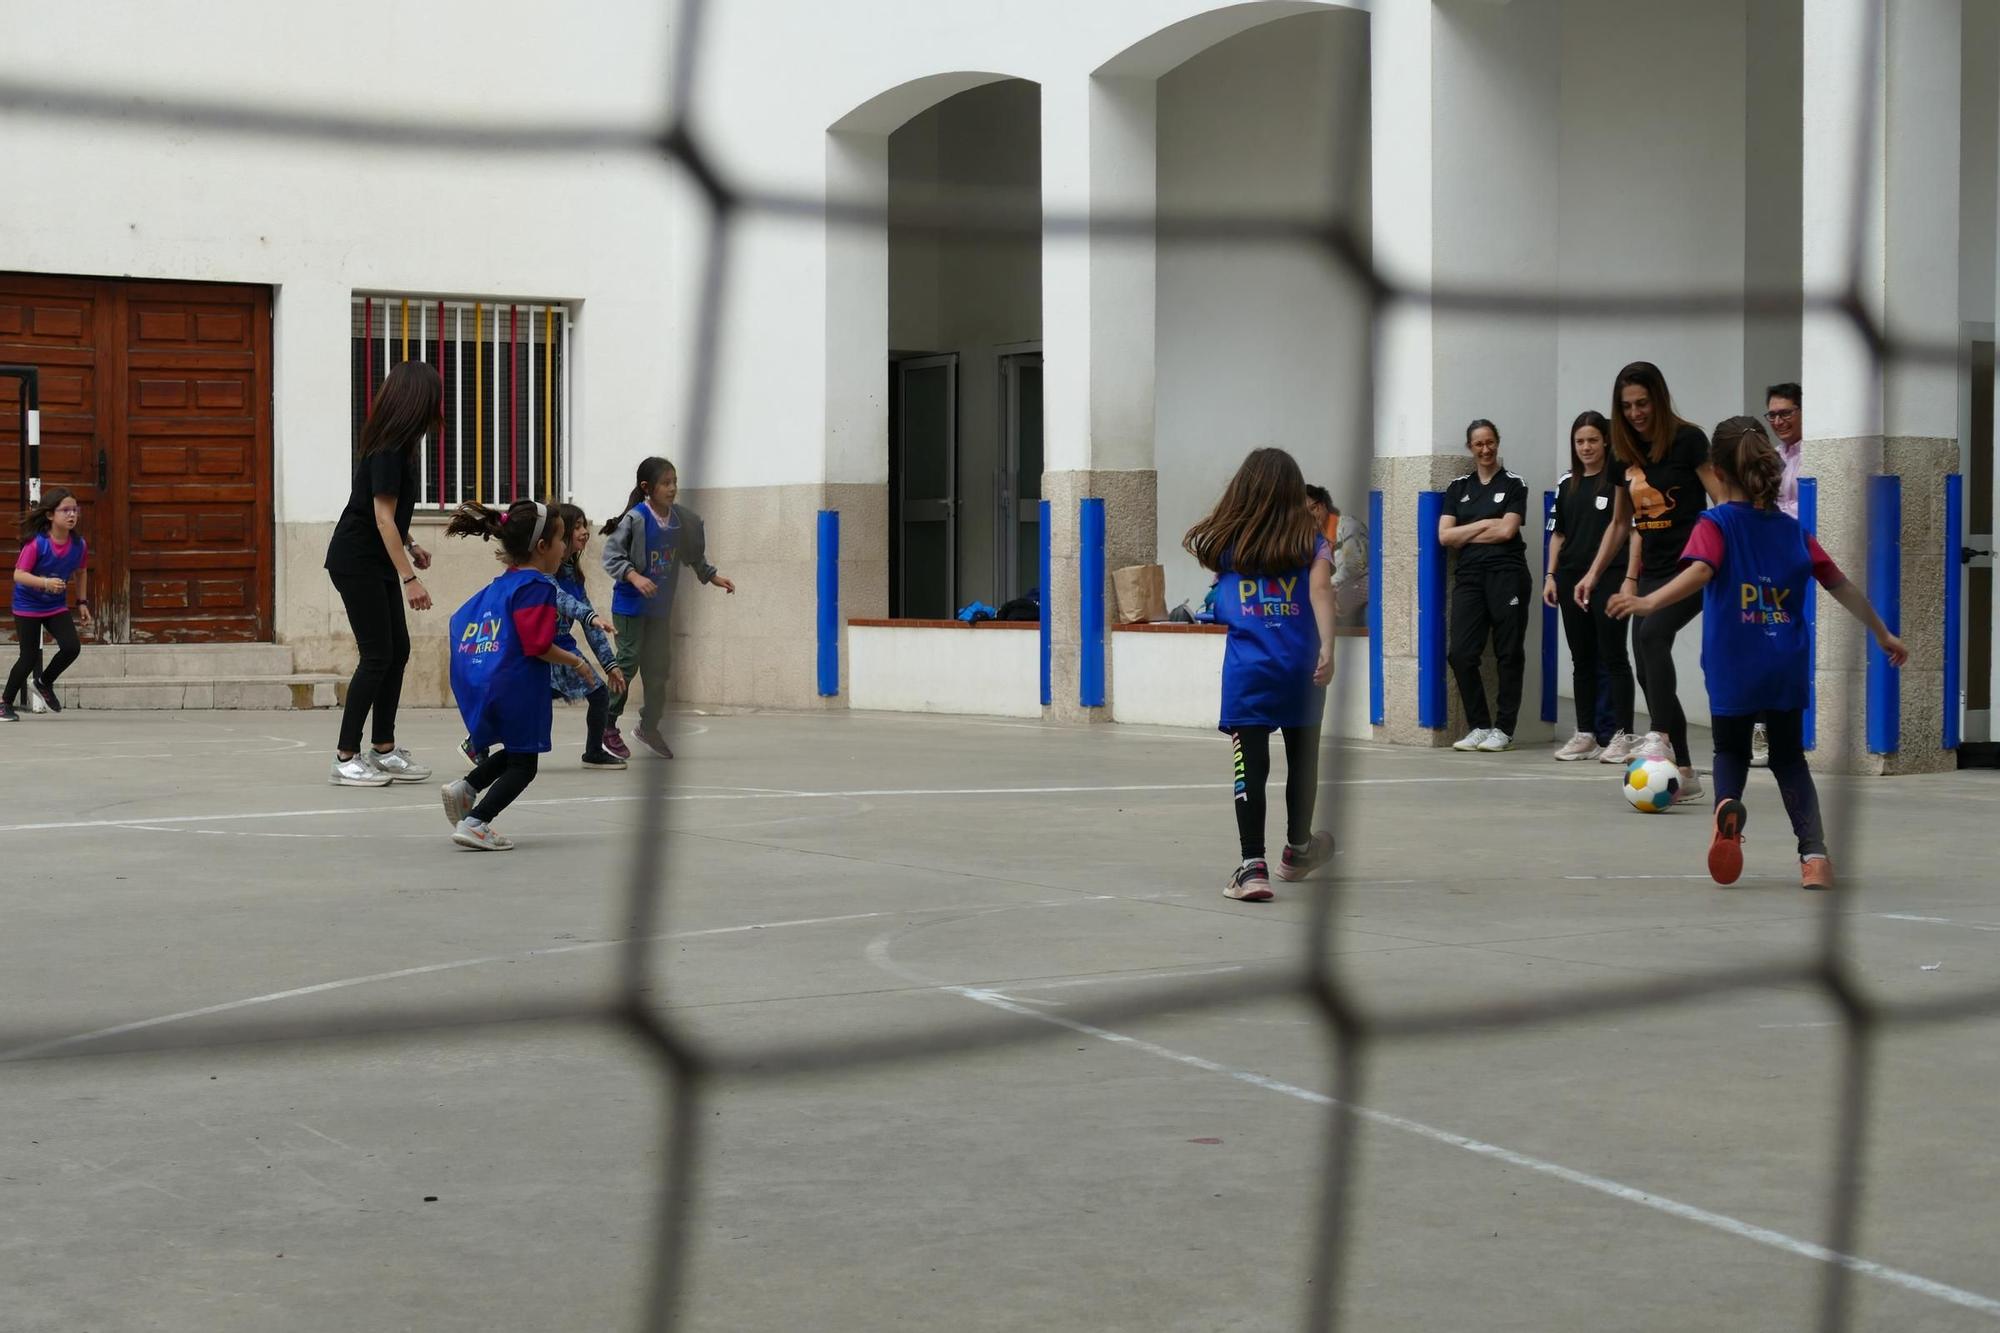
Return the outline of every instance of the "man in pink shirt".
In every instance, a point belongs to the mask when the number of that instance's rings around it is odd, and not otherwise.
[[[1771,385],[1767,390],[1767,409],[1765,416],[1778,443],[1784,462],[1784,471],[1780,494],[1780,509],[1796,519],[1798,512],[1798,483],[1802,459],[1802,432],[1800,414],[1801,386],[1794,381]]]

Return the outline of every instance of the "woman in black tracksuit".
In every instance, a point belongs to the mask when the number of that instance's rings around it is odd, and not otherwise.
[[[1680,570],[1682,553],[1715,485],[1708,462],[1709,442],[1703,431],[1677,416],[1661,372],[1652,363],[1632,362],[1614,380],[1613,455],[1619,473],[1612,520],[1591,567],[1578,582],[1573,599],[1578,606],[1590,607],[1595,586],[1614,560],[1621,576],[1618,586],[1604,589],[1604,600],[1621,590],[1644,597],[1672,580]],[[1645,695],[1652,729],[1634,754],[1652,758],[1671,758],[1681,772],[1677,804],[1704,796],[1692,762],[1686,717],[1677,696],[1677,676],[1672,654],[1675,636],[1702,611],[1699,599],[1690,598],[1650,615],[1633,618],[1633,645],[1638,683]]]
[[[1634,682],[1627,653],[1627,624],[1604,613],[1605,597],[1585,609],[1574,602],[1574,589],[1599,552],[1613,515],[1616,471],[1609,460],[1610,425],[1601,413],[1587,410],[1576,418],[1571,431],[1571,468],[1558,483],[1554,511],[1549,520],[1551,559],[1542,587],[1543,603],[1559,610],[1572,661],[1577,731],[1554,755],[1558,761],[1626,762],[1636,741],[1629,732],[1633,724]]]

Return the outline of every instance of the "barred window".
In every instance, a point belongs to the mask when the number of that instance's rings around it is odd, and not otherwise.
[[[467,301],[402,295],[365,294],[352,297],[350,334],[352,446],[358,451],[361,432],[376,395],[393,366],[414,358],[430,363],[442,378],[444,427],[421,445],[419,507],[450,508],[468,499],[498,506],[523,498],[552,502],[570,495],[570,356],[572,313],[568,306],[500,299]]]

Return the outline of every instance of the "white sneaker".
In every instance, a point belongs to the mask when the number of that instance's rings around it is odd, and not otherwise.
[[[1641,757],[1651,760],[1664,760],[1671,761],[1673,757],[1671,743],[1665,734],[1650,730],[1638,744],[1634,752],[1634,757]]]
[[[1623,766],[1628,765],[1634,755],[1638,740],[1626,731],[1617,732],[1604,748],[1599,758],[1602,763]]]
[[[29,712],[36,714],[46,714],[49,710],[46,703],[32,680],[24,691]],[[1761,726],[1758,733],[1761,737]]]
[[[1601,750],[1592,734],[1585,732],[1577,732],[1567,742],[1555,752],[1554,757],[1557,761],[1564,762],[1587,761],[1598,757]]]
[[[1512,738],[1505,732],[1496,728],[1488,731],[1485,737],[1476,748],[1481,752],[1490,753],[1506,752],[1513,748]]]
[[[1478,751],[1492,732],[1487,728],[1474,728],[1452,746],[1455,751],[1465,752]]]
[[[1749,765],[1754,768],[1769,768],[1769,746],[1767,729],[1764,723],[1754,724]]]
[[[1674,798],[1674,805],[1690,803],[1703,799],[1705,795],[1698,771],[1687,771],[1682,774],[1680,786]]]
[[[378,770],[357,754],[353,757],[343,761],[336,756],[331,768],[328,781],[333,786],[379,787],[389,785],[392,778]]]
[[[477,793],[468,781],[461,779],[445,784],[440,790],[444,813],[448,823],[455,829],[466,819],[477,800]]]
[[[410,783],[427,781],[433,776],[431,768],[414,763],[406,749],[398,747],[389,752],[379,752],[372,749],[365,749],[356,757],[361,757],[375,770],[385,775],[392,781]]]
[[[489,825],[467,816],[456,827],[451,839],[458,845],[477,850],[504,851],[513,849],[513,842],[497,832]]]

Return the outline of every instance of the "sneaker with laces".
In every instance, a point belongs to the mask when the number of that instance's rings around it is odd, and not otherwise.
[[[1476,748],[1483,753],[1497,753],[1509,751],[1514,747],[1511,735],[1497,728],[1488,731],[1485,737]]]
[[[642,725],[635,729],[634,736],[638,741],[658,757],[665,759],[674,759],[674,754],[657,728]]]
[[[632,754],[616,726],[605,728],[601,741],[604,751],[621,760],[629,760]]]
[[[1561,747],[1554,752],[1554,759],[1560,762],[1588,761],[1597,758],[1602,751],[1593,734],[1581,731],[1576,733]]]
[[[17,722],[19,718],[18,714],[13,706],[4,702],[0,702],[0,722]]]
[[[468,781],[461,779],[445,784],[441,789],[441,799],[447,823],[455,828],[468,817],[471,810],[476,803],[477,793]]]
[[[329,774],[329,784],[338,786],[379,787],[390,785],[391,778],[366,761],[360,752],[353,757],[343,761],[336,755]]]
[[[398,747],[388,752],[381,752],[370,749],[362,751],[358,757],[362,757],[375,770],[386,775],[391,781],[410,783],[428,781],[432,776],[432,768],[414,763],[406,749]]]
[[[609,753],[605,752],[600,754],[584,754],[581,759],[581,763],[584,768],[594,770],[621,770],[627,768],[627,761]]]
[[[1680,785],[1674,797],[1674,805],[1690,803],[1705,798],[1705,792],[1697,770],[1681,770]]]
[[[1242,901],[1268,901],[1274,896],[1270,887],[1267,862],[1260,859],[1240,865],[1233,873],[1223,891],[1226,897]]]
[[[1329,832],[1321,831],[1313,833],[1303,849],[1294,849],[1288,845],[1282,850],[1277,871],[1279,879],[1289,882],[1305,879],[1331,861],[1335,852],[1335,840]]]
[[[51,687],[38,673],[32,677],[28,697],[31,710],[37,713],[45,712],[58,713],[63,712],[63,706]]]
[[[1835,883],[1834,872],[1829,858],[1821,855],[1804,858],[1801,862],[1801,887],[1808,890],[1827,890],[1833,888]]]
[[[1463,752],[1470,752],[1478,750],[1491,732],[1491,728],[1481,728],[1475,727],[1451,747],[1456,751]]]
[[[1614,735],[1604,747],[1599,759],[1601,763],[1627,766],[1636,753],[1637,739],[1627,732],[1621,731]]]
[[[1716,806],[1714,813],[1714,830],[1708,856],[1708,868],[1712,879],[1719,885],[1731,885],[1739,879],[1743,868],[1742,831],[1747,822],[1747,812],[1742,802],[1736,799],[1725,799]]]
[[[504,851],[513,849],[514,843],[487,824],[468,816],[458,823],[452,836],[453,842],[461,846],[481,851]]]
[[[1764,723],[1754,724],[1749,763],[1752,768],[1769,768],[1769,748],[1768,733]]]
[[[1673,754],[1671,743],[1665,734],[1655,731],[1650,731],[1638,743],[1634,751],[1634,757],[1641,757],[1651,760],[1672,760]]]

